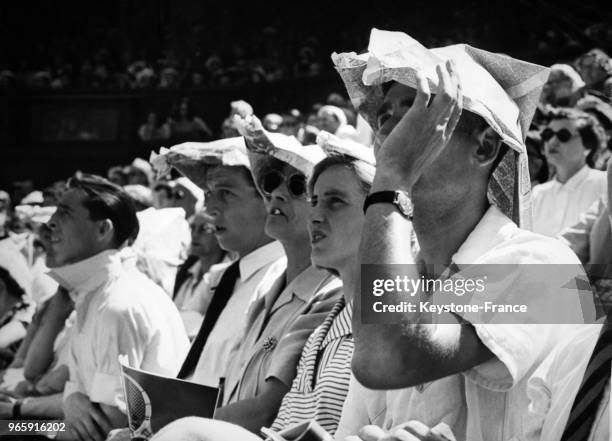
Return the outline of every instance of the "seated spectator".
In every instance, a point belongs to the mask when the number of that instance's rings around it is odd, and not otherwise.
[[[174,205],[173,193],[174,181],[168,181],[162,180],[154,184],[152,196],[153,200],[153,206],[157,209],[173,207]]]
[[[283,117],[280,115],[275,113],[272,113],[265,115],[265,116],[262,122],[264,129],[270,132],[279,132],[280,128],[283,123]]]
[[[612,60],[602,49],[596,48],[579,57],[576,61],[576,68],[582,78],[586,84],[586,89],[592,93],[598,93],[610,99],[610,95],[606,95],[605,84],[612,76]]]
[[[605,172],[591,169],[587,164],[587,155],[602,149],[603,131],[595,118],[581,111],[561,108],[551,111],[548,117],[549,121],[541,136],[544,143],[544,151],[547,161],[555,167],[556,173],[553,180],[533,187],[533,232],[554,237],[564,228],[572,225],[578,221],[579,215],[601,196],[605,189]]]
[[[174,286],[173,300],[181,314],[188,336],[193,339],[199,330],[211,300],[211,293],[208,289],[211,277],[218,277],[217,273],[226,269],[230,262],[226,259],[227,253],[219,245],[215,235],[216,230],[211,218],[203,211],[199,211],[192,218],[190,222],[191,234],[191,242],[187,259],[178,269]]]
[[[212,219],[219,244],[224,250],[237,254],[239,258],[215,279],[211,278],[209,290],[214,291],[208,311],[177,377],[216,388],[221,377],[226,377],[228,366],[239,351],[246,318],[245,312],[250,303],[264,294],[285,270],[287,261],[280,243],[271,239],[264,230],[267,214],[263,200],[256,189],[249,168],[249,163],[242,137],[195,145],[189,143],[173,147],[166,157],[167,164],[173,166],[186,177],[206,190],[206,211]]]
[[[543,89],[540,99],[543,104],[555,107],[574,107],[581,97],[585,83],[577,72],[570,66],[566,64],[556,64],[551,67],[550,75]]]
[[[186,219],[190,219],[196,211],[202,208],[204,201],[204,195],[203,191],[187,178],[181,177],[174,181],[174,185],[172,191],[173,206],[182,208],[185,212]]]
[[[161,120],[156,112],[149,112],[145,123],[141,125],[138,131],[138,134],[141,140],[145,142],[153,142],[166,140],[170,138],[170,129],[169,125]]]
[[[124,267],[119,256],[119,249],[138,234],[138,221],[130,197],[118,187],[100,177],[89,175],[80,175],[70,180],[56,212],[48,223],[49,230],[47,260],[53,276],[66,290],[66,296],[74,299],[78,332],[69,341],[69,380],[63,392],[65,399],[51,408],[45,399],[32,397],[18,403],[13,415],[44,417],[64,416],[69,431],[59,435],[60,439],[91,439],[102,440],[113,427],[123,427],[126,423],[126,417],[118,408],[117,397],[122,394],[118,356],[124,353],[132,366],[164,375],[175,375],[180,360],[187,349],[188,341],[178,312],[167,295],[133,267]]]
[[[13,357],[17,349],[17,344],[26,336],[26,328],[31,321],[35,306],[31,300],[30,295],[32,284],[32,277],[27,262],[16,246],[9,240],[1,240],[0,245],[0,369],[3,369],[13,361]]]
[[[606,245],[601,252],[592,256],[592,260],[598,270],[597,279],[593,280],[593,284],[604,306],[605,319],[602,325],[585,326],[580,330],[569,335],[564,342],[558,345],[537,370],[529,381],[530,411],[539,423],[533,430],[523,434],[523,439],[530,441],[553,441],[569,439],[587,439],[595,441],[609,440],[610,434],[610,407],[609,400],[610,368],[612,353],[610,346],[612,317],[612,285],[610,241],[611,221],[605,206],[612,204],[612,192],[608,192],[606,201],[602,203],[606,215],[596,219],[606,224],[601,230],[607,232],[607,237],[591,235],[591,240],[599,240]],[[608,163],[607,176],[608,191],[612,185],[612,163]]]
[[[153,181],[154,177],[153,171],[149,162],[141,158],[136,158],[124,171],[127,180],[126,185],[141,185],[145,187],[149,187]]]
[[[212,132],[203,120],[196,115],[190,100],[185,97],[174,109],[168,121],[170,129],[170,136],[175,143],[186,141],[206,141],[212,139]]]
[[[612,105],[605,101],[593,95],[587,95],[579,101],[576,106],[579,109],[594,116],[598,120],[605,132],[606,138],[607,149],[599,154],[593,164],[594,169],[605,170],[607,161],[612,155]]]
[[[338,107],[329,105],[325,105],[318,110],[317,117],[317,125],[320,130],[326,131],[339,137],[353,139],[356,137],[356,129],[352,126],[348,125],[346,115],[343,110]]]
[[[353,326],[355,349],[352,365],[354,376],[366,387],[378,389],[413,387],[458,374],[461,387],[450,386],[443,398],[463,397],[464,428],[455,435],[466,440],[508,440],[521,434],[528,402],[527,379],[562,338],[564,327],[548,323],[559,323],[559,311],[548,312],[557,304],[563,281],[544,279],[535,286],[524,281],[524,272],[534,264],[565,264],[568,280],[580,279],[584,274],[574,254],[554,240],[518,228],[529,223],[528,211],[507,202],[529,194],[529,180],[515,178],[516,166],[526,167],[526,149],[521,134],[526,134],[544,79],[545,68],[461,45],[438,49],[433,53],[452,60],[436,66],[436,89],[430,91],[428,79],[417,69],[416,85],[402,83],[418,65],[412,51],[426,57],[432,54],[405,34],[372,30],[370,47],[384,47],[389,51],[362,56],[372,78],[394,78],[398,81],[367,86],[350,66],[356,66],[355,53],[340,54],[334,59],[354,101],[361,100],[359,111],[376,127],[376,173],[366,209],[359,259],[362,264],[377,264],[377,278],[394,279],[398,273],[393,264],[403,263],[401,274],[415,280],[434,270],[433,278],[461,275],[477,263],[512,264],[513,272],[504,277],[504,301],[544,305],[523,321],[509,323],[500,317],[478,317],[455,312],[433,320],[421,311],[403,313],[396,323],[368,324],[359,319],[367,289],[356,290]],[[490,73],[487,86],[499,90],[498,98],[517,109],[519,119],[510,118],[506,124],[514,124],[514,135],[490,125],[467,98],[479,92],[460,78],[478,68]],[[574,289],[564,323],[576,323],[594,318],[592,304],[581,308],[581,291]],[[443,292],[419,290],[411,301],[447,302]],[[520,97],[504,95],[517,84],[523,84],[526,78],[540,78]],[[404,61],[389,72],[379,59],[389,56]],[[415,254],[409,241],[414,230],[420,250]],[[425,406],[439,406],[437,401],[421,403]],[[494,106],[497,101],[491,97],[486,106]],[[475,295],[470,302],[483,301]],[[373,100],[362,100],[366,94]]]

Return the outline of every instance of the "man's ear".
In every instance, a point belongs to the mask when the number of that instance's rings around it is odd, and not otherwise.
[[[111,244],[114,239],[114,232],[115,234],[113,222],[109,219],[105,219],[98,222],[98,238],[100,242]]]
[[[491,128],[487,126],[487,127],[475,134],[476,140],[476,147],[473,153],[473,157],[479,166],[484,167],[488,167],[494,163],[502,147],[503,142],[500,136]]]

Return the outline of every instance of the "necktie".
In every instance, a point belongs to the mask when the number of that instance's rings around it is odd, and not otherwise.
[[[221,278],[212,298],[211,302],[198,333],[180,370],[178,376],[179,379],[184,379],[190,376],[194,372],[205,344],[221,313],[232,295],[236,281],[239,276],[239,259],[228,267]]]
[[[609,381],[612,362],[612,323],[606,320],[586,368],[584,376],[575,398],[561,441],[586,441],[591,431],[596,415],[598,407],[603,397],[606,385]]]

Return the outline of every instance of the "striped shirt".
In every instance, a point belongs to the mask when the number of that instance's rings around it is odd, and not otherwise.
[[[301,422],[314,419],[328,432],[332,435],[336,432],[349,386],[351,370],[351,360],[354,348],[351,323],[352,307],[346,307],[343,296],[335,305],[325,320],[310,336],[304,347],[298,366],[298,370],[290,391],[284,397],[277,417],[272,426],[272,430],[279,431]]]

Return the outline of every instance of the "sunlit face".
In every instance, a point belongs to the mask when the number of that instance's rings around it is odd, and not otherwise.
[[[460,122],[444,150],[423,172],[413,188],[412,198],[415,205],[428,201],[431,206],[431,197],[440,196],[448,200],[455,200],[459,194],[464,194],[470,191],[473,180],[466,171],[471,168],[469,146],[472,141],[466,131],[460,127]],[[376,155],[387,138],[413,104],[416,94],[414,89],[399,83],[394,83],[386,93],[383,103],[377,112],[377,123],[378,129],[375,135],[374,150]],[[406,139],[406,149],[410,148],[410,140]]]
[[[328,132],[333,134],[339,129],[340,123],[337,118],[333,113],[327,111],[323,111],[318,114],[318,119],[317,124],[320,129]]]
[[[216,236],[222,248],[229,251],[236,251],[242,256],[253,250],[263,242],[266,236],[264,230],[267,214],[263,200],[238,167],[230,167],[220,166],[214,168],[207,173],[206,180],[206,211],[211,217],[216,229]]]
[[[576,121],[568,119],[551,120],[546,127],[556,133],[562,130],[567,130],[572,136],[567,142],[561,142],[556,134],[544,142],[544,153],[548,162],[559,168],[563,168],[575,166],[585,163],[586,151],[576,127]],[[544,135],[544,131],[541,133]]]
[[[281,168],[275,168],[274,170],[280,172],[284,178],[274,189],[270,189],[269,195],[264,198],[268,215],[266,222],[265,230],[268,235],[283,242],[294,242],[308,243],[309,239],[307,227],[307,221],[310,208],[307,198],[305,185],[306,179],[302,172],[285,163]],[[301,181],[304,183],[304,191],[300,196],[291,182]],[[261,186],[261,177],[273,169],[269,167],[261,170],[258,181]]]
[[[215,253],[220,249],[215,234],[215,227],[210,217],[203,212],[199,212],[195,214],[190,223],[191,235],[190,255],[194,255],[200,257],[206,256]]]
[[[56,211],[47,223],[45,242],[46,246],[46,264],[51,268],[79,262],[96,254],[100,251],[100,244],[98,238],[101,221],[91,221],[89,212],[83,204],[87,196],[81,189],[68,189],[61,198]]]
[[[311,197],[311,212],[308,227],[311,239],[313,265],[334,270],[339,272],[348,267],[357,257],[364,220],[363,205],[366,195],[361,186],[357,177],[353,171],[342,165],[334,165],[322,172],[315,183]]]

